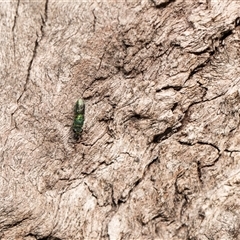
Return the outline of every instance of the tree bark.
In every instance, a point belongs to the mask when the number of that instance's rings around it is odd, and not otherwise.
[[[19,0],[0,3],[1,104],[0,238],[4,240],[14,239],[23,240],[46,239],[50,240],[107,239],[111,240],[148,239],[172,240],[191,239],[203,240],[212,239],[240,239],[240,186],[240,137],[239,119],[240,97],[240,2],[231,0],[204,0],[80,1],[64,2],[51,0],[32,2]],[[71,128],[74,116],[74,105],[81,97],[85,102],[85,121],[79,141],[75,140]]]

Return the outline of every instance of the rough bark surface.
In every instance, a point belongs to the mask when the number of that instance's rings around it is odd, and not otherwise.
[[[25,240],[43,239],[47,240],[107,239],[111,240],[148,239],[174,240],[189,239],[205,240],[210,239],[240,239],[240,129],[239,125],[240,93],[240,2],[232,0],[206,0],[78,1],[67,2],[50,0],[33,2],[20,0],[0,2],[0,31],[1,118],[0,219],[0,238],[4,240],[14,239]],[[74,141],[71,130],[74,103],[81,97],[86,101],[84,129],[79,142]]]

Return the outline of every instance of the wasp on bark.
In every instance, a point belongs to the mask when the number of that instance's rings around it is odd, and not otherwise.
[[[74,137],[77,141],[78,140],[82,131],[83,126],[84,122],[85,104],[83,99],[79,99],[76,103],[75,105],[74,112],[74,119],[72,128],[74,133]]]

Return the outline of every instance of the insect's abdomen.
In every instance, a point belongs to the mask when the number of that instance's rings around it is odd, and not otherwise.
[[[81,99],[80,99],[76,102],[75,107],[75,113],[73,125],[72,129],[73,129],[74,134],[74,138],[78,140],[80,135],[81,134],[84,122],[84,115],[85,105],[83,100]]]

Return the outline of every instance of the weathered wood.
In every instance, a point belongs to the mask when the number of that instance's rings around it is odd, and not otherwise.
[[[184,239],[240,239],[239,226],[240,137],[239,120],[240,96],[240,2],[229,0],[206,0],[186,1],[182,0],[102,1],[38,1],[30,2],[18,0],[0,3],[0,32],[1,115],[0,220],[0,238],[5,240],[14,239],[24,240],[43,239],[61,240],[88,239],[108,239],[112,240],[147,239],[175,240]],[[74,104],[80,97],[85,100],[85,121],[79,144],[74,140],[71,128],[74,116]]]

